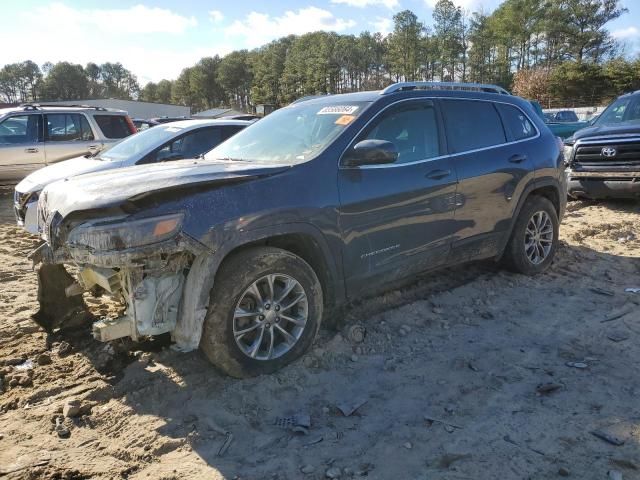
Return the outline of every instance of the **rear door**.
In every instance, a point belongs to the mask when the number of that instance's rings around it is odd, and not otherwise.
[[[84,114],[78,113],[50,113],[44,115],[45,121],[45,140],[46,162],[49,164],[68,159],[77,157],[98,151],[100,147],[99,143],[95,141],[94,133],[89,124]]]
[[[517,201],[526,183],[534,176],[531,147],[527,140],[538,135],[537,131],[522,111],[515,106],[479,100],[443,99],[441,103],[451,157],[458,176],[458,206],[455,212],[455,235],[452,249],[453,261],[464,261],[494,256],[499,252],[507,234]],[[503,127],[503,118],[507,128]]]
[[[0,122],[0,180],[17,180],[22,178],[32,171],[45,165],[45,152],[42,128],[42,115],[38,113],[26,113],[9,116]]]
[[[444,155],[446,149],[436,104],[428,99],[413,99],[390,106],[370,123],[351,145],[365,139],[387,140],[394,143],[400,155],[396,163],[385,165],[365,165],[357,167],[341,167],[338,176],[341,206],[340,225],[345,244],[343,257],[348,293],[352,295],[376,285],[380,285],[444,263],[447,257],[453,232],[453,213],[455,208],[456,176],[451,160]]]

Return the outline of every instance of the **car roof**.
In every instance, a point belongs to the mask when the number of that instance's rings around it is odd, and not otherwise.
[[[518,96],[499,93],[477,91],[442,89],[435,88],[433,89],[422,89],[400,90],[390,93],[383,93],[383,91],[372,91],[343,94],[314,96],[301,99],[296,103],[315,104],[320,104],[363,101],[368,102],[376,102],[391,99],[396,100],[400,99],[419,98],[446,98],[486,100],[516,105],[529,109],[530,105],[528,101]]]

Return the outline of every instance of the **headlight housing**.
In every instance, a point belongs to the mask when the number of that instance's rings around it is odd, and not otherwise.
[[[100,223],[82,224],[71,231],[67,240],[68,245],[72,247],[87,248],[93,251],[118,251],[157,243],[171,238],[177,234],[182,226],[184,214],[172,214],[163,216],[147,218],[129,221],[125,220],[113,223]]]
[[[571,161],[573,153],[573,151],[574,145],[564,144],[563,149],[564,162],[568,164]]]

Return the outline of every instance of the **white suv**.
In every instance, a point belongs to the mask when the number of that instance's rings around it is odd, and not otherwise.
[[[60,161],[91,153],[97,153],[112,144],[136,132],[135,126],[125,111],[78,105],[61,106],[51,105],[26,104],[12,108],[0,109],[0,184],[14,183],[36,169]]]

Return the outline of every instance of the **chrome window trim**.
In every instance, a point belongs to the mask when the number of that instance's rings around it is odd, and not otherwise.
[[[410,166],[437,160],[456,157],[462,155],[484,151],[499,147],[521,143],[536,140],[542,135],[535,122],[531,121],[531,117],[518,106],[511,103],[497,100],[473,99],[461,97],[435,97],[416,97],[404,99],[391,103],[374,115],[358,132],[340,155],[338,168],[346,170],[361,169],[369,169],[396,168],[404,166]],[[342,160],[347,150],[351,147],[353,143],[362,133],[378,116],[382,114],[390,108],[401,103],[419,100],[450,100],[448,99],[494,103],[498,103],[514,107],[521,111],[537,132],[535,136],[523,139],[461,152],[447,154],[411,162],[375,165],[346,166],[342,164]],[[507,134],[505,129],[505,139]]]

